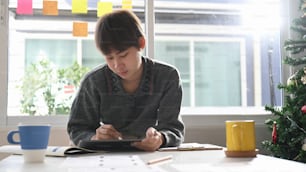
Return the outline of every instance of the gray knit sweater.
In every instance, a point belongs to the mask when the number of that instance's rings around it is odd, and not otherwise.
[[[180,110],[182,98],[182,88],[179,74],[177,69],[173,66],[144,57],[142,57],[144,68],[140,85],[134,94],[129,94],[125,92],[122,86],[120,77],[114,73],[105,65],[99,66],[87,74],[82,81],[79,91],[72,105],[69,119],[67,129],[69,135],[74,144],[78,144],[80,140],[89,140],[95,134],[95,130],[99,127],[99,122],[101,121],[106,124],[112,124],[117,130],[123,134],[123,137],[127,136],[144,137],[147,128],[151,127],[155,128],[164,135],[165,141],[161,147],[176,146],[183,142],[185,129],[184,124],[180,116]]]

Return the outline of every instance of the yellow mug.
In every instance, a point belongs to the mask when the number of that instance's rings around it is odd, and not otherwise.
[[[226,146],[228,151],[255,151],[256,147],[255,126],[255,122],[252,120],[229,120],[225,122],[226,124]]]

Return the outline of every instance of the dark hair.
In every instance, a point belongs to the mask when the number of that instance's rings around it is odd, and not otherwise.
[[[97,23],[95,34],[95,40],[97,48],[104,54],[109,54],[112,49],[120,51],[123,51],[130,47],[134,46],[139,48],[139,43],[138,41],[140,37],[144,37],[144,35],[141,27],[141,23],[138,17],[132,12],[128,10],[117,10],[113,12],[106,14],[99,19]]]

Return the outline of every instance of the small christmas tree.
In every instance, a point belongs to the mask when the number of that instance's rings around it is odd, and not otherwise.
[[[284,60],[284,64],[290,65],[295,73],[288,79],[287,84],[279,84],[277,88],[283,89],[285,94],[284,105],[281,107],[276,107],[272,105],[266,105],[265,109],[273,114],[273,118],[266,120],[266,123],[272,132],[272,136],[271,140],[266,140],[262,142],[263,148],[271,152],[273,156],[277,157],[306,163],[306,55],[305,51],[306,47],[306,12],[306,2],[301,0],[300,9],[304,13],[301,17],[294,19],[291,28],[295,32],[299,35],[297,39],[293,40],[293,39],[285,41],[284,47],[288,55]]]

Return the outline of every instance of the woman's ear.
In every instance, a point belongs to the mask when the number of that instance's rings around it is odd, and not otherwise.
[[[145,38],[143,37],[139,37],[138,41],[139,43],[139,47],[140,49],[144,49],[145,47]]]

